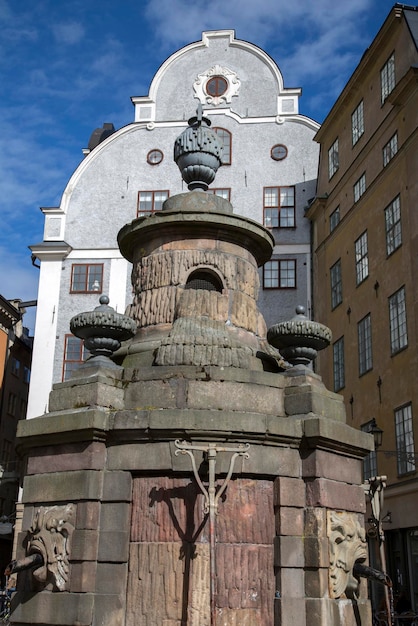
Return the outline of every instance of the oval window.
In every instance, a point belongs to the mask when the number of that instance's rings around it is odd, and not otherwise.
[[[213,97],[219,97],[223,95],[227,91],[228,87],[228,81],[224,77],[220,76],[214,76],[208,80],[206,84],[206,90],[209,95]]]
[[[153,149],[148,153],[147,158],[147,162],[152,165],[155,165],[161,163],[163,159],[163,153],[161,150],[157,149]]]
[[[288,151],[286,146],[282,144],[276,144],[278,145],[273,146],[271,150],[271,157],[272,159],[277,161],[285,159],[287,157]]]

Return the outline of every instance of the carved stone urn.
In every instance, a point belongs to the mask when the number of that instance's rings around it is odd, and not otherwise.
[[[202,115],[202,108],[200,102],[197,112],[197,116],[190,118],[188,121],[189,126],[176,140],[174,146],[174,159],[180,170],[183,179],[188,185],[189,190],[199,189],[206,190],[213,181],[219,167],[222,163],[221,161],[223,145],[216,133],[209,128],[211,124],[210,120]]]
[[[318,351],[323,349],[329,345],[332,339],[332,334],[330,329],[324,325],[308,319],[305,315],[305,308],[299,305],[296,309],[296,316],[290,320],[276,324],[269,329],[267,335],[267,339],[270,344],[279,350],[284,359],[293,365],[307,365],[316,358]]]
[[[136,322],[127,316],[117,313],[113,308],[109,306],[109,299],[106,295],[102,295],[99,300],[100,304],[92,311],[79,313],[70,320],[70,330],[75,336],[84,340],[85,348],[93,355],[87,360],[91,361],[100,357],[106,358],[108,362],[107,366],[112,367],[113,363],[110,358],[113,353],[120,348],[121,342],[130,339],[134,336],[136,329]]]

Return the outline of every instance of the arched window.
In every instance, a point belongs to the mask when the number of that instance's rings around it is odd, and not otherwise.
[[[199,269],[192,272],[189,276],[186,283],[185,288],[188,289],[198,289],[212,291],[216,291],[222,294],[223,288],[223,284],[219,277],[213,272],[209,270],[205,269]]]
[[[223,128],[218,127],[214,127],[213,130],[217,133],[218,137],[222,140],[223,144],[223,148],[222,163],[224,165],[230,165],[232,160],[232,134],[227,130]]]

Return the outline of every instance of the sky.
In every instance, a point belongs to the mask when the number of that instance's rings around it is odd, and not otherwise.
[[[236,38],[250,42],[262,48],[275,60],[283,75],[285,87],[302,87],[299,112],[321,123],[324,119],[394,4],[391,0],[211,0],[39,0],[0,0],[0,294],[7,298],[18,298],[24,301],[36,299],[39,270],[32,266],[29,245],[42,242],[43,218],[40,207],[59,206],[61,196],[70,177],[83,158],[82,149],[87,147],[91,133],[105,122],[112,122],[117,129],[132,122],[134,112],[130,97],[147,95],[151,81],[158,68],[169,56],[188,43],[200,40],[203,30],[234,29]],[[34,331],[35,310],[29,308],[23,323]]]

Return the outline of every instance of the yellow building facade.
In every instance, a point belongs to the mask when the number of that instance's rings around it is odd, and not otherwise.
[[[384,511],[384,526],[387,538],[389,570],[396,592],[406,588],[413,608],[418,609],[418,492],[416,442],[418,435],[417,289],[418,277],[418,8],[396,3],[315,137],[321,145],[317,195],[306,213],[313,225],[313,260],[314,318],[329,326],[333,333],[333,344],[318,357],[317,368],[327,387],[343,394],[347,408],[348,424],[369,431],[375,423],[383,431],[383,443],[365,464],[365,478],[376,475],[387,475]]]

